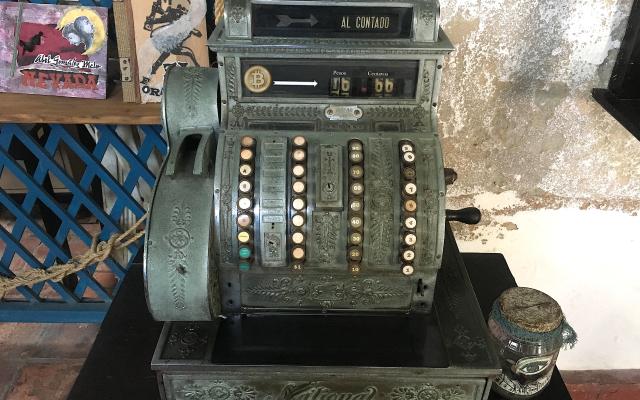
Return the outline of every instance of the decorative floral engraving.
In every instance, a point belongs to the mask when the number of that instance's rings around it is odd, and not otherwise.
[[[435,239],[437,224],[438,209],[437,202],[437,192],[425,187],[423,190],[423,198],[424,202],[423,211],[419,214],[423,215],[424,220],[421,222],[426,230],[426,234],[422,234],[421,248],[420,255],[420,260],[425,263],[431,263],[435,260],[433,258],[436,244]],[[430,164],[428,164],[430,169]]]
[[[191,208],[183,205],[176,205],[173,210],[171,220],[176,226],[181,227],[187,226],[190,224],[192,217],[191,212]],[[185,243],[182,247],[186,246]]]
[[[290,303],[295,303],[301,306],[309,304],[317,304],[325,308],[330,308],[336,305],[348,304],[353,306],[358,305],[378,305],[395,298],[405,296],[405,287],[400,288],[373,278],[359,279],[355,278],[346,282],[342,279],[336,279],[332,276],[325,276],[318,278],[307,278],[300,276],[295,278],[281,277],[266,279],[247,289],[248,293],[258,296],[275,304]]]
[[[408,132],[415,131],[419,128],[426,126],[427,122],[427,118],[429,114],[422,105],[412,106],[376,106],[369,108],[365,108],[365,113],[369,115],[374,115],[377,121],[387,121],[400,122],[403,126],[403,130]]]
[[[332,262],[336,253],[337,237],[338,228],[340,218],[339,214],[326,212],[322,213],[314,212],[313,217],[313,234],[315,249],[317,250],[316,257],[316,261],[321,264],[327,264]]]
[[[431,80],[429,70],[429,66],[432,61],[425,61],[423,65],[422,88],[422,93],[420,99],[421,102],[429,102],[432,97],[431,88]]]
[[[308,121],[318,117],[322,113],[319,109],[313,106],[306,106],[284,105],[277,104],[269,105],[243,104],[237,103],[231,110],[231,115],[233,119],[231,126],[235,128],[240,128],[244,127],[243,120],[248,117],[253,120],[262,118],[288,120],[294,119],[295,120]]]
[[[427,383],[422,385],[414,386],[402,386],[393,388],[387,396],[389,400],[463,400],[467,398],[467,393],[461,386],[439,387]]]
[[[433,54],[433,48],[426,45],[424,46],[417,45],[409,46],[405,43],[394,41],[382,41],[350,40],[349,43],[355,47],[341,47],[335,46],[335,41],[330,43],[326,40],[312,39],[299,39],[287,38],[283,40],[262,38],[253,38],[250,45],[243,45],[239,42],[228,41],[221,44],[213,44],[210,48],[214,51],[229,53],[263,53],[276,50],[276,45],[278,53],[295,54],[330,55],[338,54],[343,55],[362,55],[369,56],[372,54],[379,54],[392,56],[399,55],[429,55]],[[275,47],[271,49],[261,47],[271,45]],[[314,47],[319,44],[328,47]],[[290,47],[279,47],[284,45],[290,45]]]
[[[266,255],[265,260],[275,260],[277,261],[282,259],[281,249],[282,241],[280,233],[264,233],[264,243],[266,247]]]
[[[307,400],[311,399],[324,400],[338,399],[343,400],[372,400],[376,399],[393,400],[467,400],[473,392],[469,385],[434,385],[430,383],[422,383],[414,385],[398,386],[391,388],[388,392],[374,385],[362,386],[351,390],[344,388],[338,390],[331,388],[329,383],[313,382],[292,382],[284,383],[279,394],[273,390],[264,391],[257,387],[241,383],[233,383],[222,381],[202,381],[181,380],[173,382],[180,399],[197,400],[254,400],[258,399],[269,400],[275,399],[284,400]]]
[[[239,24],[245,17],[245,8],[237,3],[239,5],[234,5],[230,7],[230,12],[229,14],[234,23]]]
[[[173,299],[174,305],[177,309],[182,309],[186,308],[185,298],[186,292],[186,278],[187,270],[186,255],[185,251],[192,240],[189,230],[191,219],[191,208],[182,203],[174,205],[171,217],[172,228],[164,237],[165,241],[172,249],[168,257],[168,271],[171,294]]]
[[[463,324],[459,324],[454,328],[455,336],[452,343],[460,350],[463,357],[469,362],[474,361],[477,357],[476,349],[483,349],[485,346],[485,341],[479,336],[472,336],[467,328]]]
[[[203,85],[203,77],[201,71],[195,68],[186,68],[183,70],[184,76],[183,83],[183,87],[185,99],[185,106],[188,117],[192,118],[196,116],[197,112],[197,106],[200,99],[201,90]]]
[[[338,170],[339,161],[340,155],[340,149],[338,146],[330,145],[320,145],[320,151],[321,155],[320,160],[320,197],[322,202],[334,202],[338,200],[338,196],[342,193],[339,189],[339,176],[338,174],[343,172]]]
[[[434,7],[432,4],[428,4],[419,14],[419,18],[426,24],[429,24],[434,23]]]
[[[435,239],[434,234],[436,228],[438,212],[437,196],[438,194],[437,190],[434,190],[434,183],[430,178],[435,170],[435,164],[433,154],[433,145],[431,142],[423,141],[421,151],[422,164],[426,167],[427,177],[423,185],[423,199],[424,203],[421,214],[424,219],[421,223],[426,229],[426,234],[422,234],[422,243],[420,256],[424,263],[430,263],[434,261]]]
[[[185,325],[177,324],[172,324],[172,330],[167,341],[168,345],[172,346],[181,358],[189,358],[199,349],[207,343],[207,338],[197,324],[193,323],[190,323]]]
[[[231,262],[232,252],[231,239],[232,213],[232,195],[231,193],[232,179],[231,157],[235,143],[235,138],[227,136],[225,139],[225,146],[223,154],[223,176],[221,186],[220,208],[221,212],[220,216],[221,220],[221,230],[220,234],[221,240],[221,250],[223,262],[227,263]]]
[[[342,121],[322,120],[321,123],[321,130],[329,130],[350,132],[363,131],[371,131],[371,124],[366,121],[352,122],[346,121]],[[363,107],[366,113],[366,107],[363,106]]]
[[[382,51],[389,50],[389,48],[407,50],[411,49],[416,50],[416,47],[407,47],[407,42],[402,40],[358,39],[349,39],[349,48],[337,48],[341,52],[355,50],[350,47],[363,47],[367,48],[364,52],[371,51]],[[291,38],[265,37],[263,38],[255,38],[251,39],[257,44],[264,45],[280,45],[284,44],[299,45],[333,45],[335,48],[335,39],[319,38]],[[312,49],[315,51],[321,51],[325,49]],[[425,51],[427,48],[425,45]],[[330,48],[325,50],[331,50]]]
[[[369,139],[371,151],[369,159],[370,192],[370,227],[369,231],[370,249],[370,262],[375,265],[388,264],[387,259],[393,250],[393,214],[392,199],[393,184],[392,180],[393,170],[391,158],[392,151],[390,139]]]
[[[225,69],[225,79],[227,87],[227,96],[232,99],[237,100],[236,87],[236,67],[235,58],[231,57],[224,57]]]
[[[443,300],[450,312],[448,315],[452,318],[453,334],[449,337],[445,338],[445,341],[458,350],[458,354],[468,362],[475,361],[479,355],[478,350],[482,351],[487,345],[486,340],[470,331],[468,321],[460,317],[469,312],[463,310],[469,306],[469,299],[466,295],[462,287],[464,279],[459,269],[454,267],[443,268],[440,274],[443,278],[441,289],[444,296]]]
[[[178,389],[176,392],[185,398],[191,400],[255,400],[257,396],[257,390],[252,386],[240,384],[241,385],[232,385],[226,382],[220,381],[215,381],[205,384],[189,383]]]

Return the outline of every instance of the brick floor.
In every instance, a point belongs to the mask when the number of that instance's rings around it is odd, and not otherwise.
[[[36,324],[0,323],[0,400],[52,400],[65,399],[95,339],[99,326],[88,324]],[[30,250],[38,260],[43,261],[50,250],[27,230],[21,238],[21,243]],[[115,286],[116,282],[113,274],[103,267],[96,274],[96,279],[109,291]],[[69,241],[71,253],[76,256],[86,252],[87,246],[71,234]],[[30,269],[19,256],[15,256],[11,267],[14,272],[19,273]],[[96,234],[99,230],[99,224],[82,224],[90,234]],[[44,298],[58,295],[46,285],[40,295]],[[12,221],[0,217],[0,224],[11,231]],[[0,255],[4,248],[4,243],[0,240]],[[16,299],[23,299],[21,295],[16,295]]]
[[[98,325],[84,324],[34,324],[0,323],[0,400],[64,400],[70,389],[99,329]],[[640,400],[640,371],[617,371],[564,371],[563,375],[573,400]]]
[[[12,387],[16,379],[17,374],[19,370],[20,365],[16,362],[8,360],[0,360],[0,399],[4,399],[5,396]]]
[[[598,400],[640,400],[640,384],[614,384],[612,385],[601,385],[600,394]]]
[[[60,400],[65,399],[92,345],[99,326],[88,324],[34,324],[0,323],[0,400]]]
[[[82,365],[82,360],[70,360],[66,361],[35,363],[28,363],[21,368],[15,381],[12,387],[5,397],[6,400],[61,400],[65,399]]]
[[[597,371],[566,371],[562,373],[563,377],[572,396],[573,400],[640,400],[640,370],[601,370]]]

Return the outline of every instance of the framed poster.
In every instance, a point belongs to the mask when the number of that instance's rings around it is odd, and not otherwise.
[[[130,8],[136,53],[136,79],[142,103],[161,101],[164,76],[168,68],[175,66],[208,66],[209,62],[206,33],[206,15],[207,7],[206,0],[126,0]]]
[[[59,96],[104,99],[106,95],[107,43],[107,8],[5,2],[0,2],[0,92],[10,92]]]

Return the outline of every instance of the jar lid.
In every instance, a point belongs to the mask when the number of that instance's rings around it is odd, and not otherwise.
[[[552,297],[536,289],[521,287],[516,287],[504,291],[498,300],[502,316],[510,322],[527,331],[537,333],[544,333],[552,331],[558,328],[563,321],[564,316],[560,306]]]

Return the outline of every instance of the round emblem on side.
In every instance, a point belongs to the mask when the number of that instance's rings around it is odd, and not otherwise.
[[[167,239],[171,247],[177,249],[181,249],[187,246],[191,240],[190,233],[186,229],[182,228],[175,228],[167,234]]]
[[[247,69],[244,75],[244,85],[250,92],[255,93],[263,93],[270,87],[272,82],[272,78],[270,73],[268,69],[263,66],[259,65],[255,65]]]

